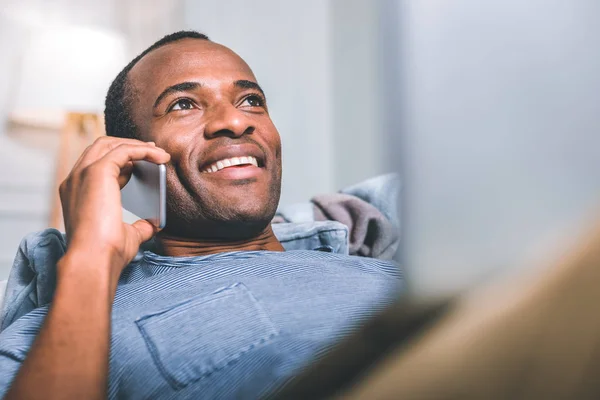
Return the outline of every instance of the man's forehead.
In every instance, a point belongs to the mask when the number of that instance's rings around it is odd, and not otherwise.
[[[183,39],[158,48],[144,56],[132,69],[129,74],[130,82],[139,89],[153,87],[158,90],[168,82],[175,82],[181,80],[195,80],[199,79],[212,80],[224,79],[233,82],[234,80],[245,79],[255,80],[253,73],[244,60],[231,50],[224,46],[207,40],[195,39]],[[137,85],[138,82],[143,82],[143,85]]]

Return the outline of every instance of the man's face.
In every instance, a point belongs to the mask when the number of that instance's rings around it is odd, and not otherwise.
[[[279,199],[281,179],[281,145],[279,135],[269,116],[264,95],[248,65],[231,50],[210,41],[194,39],[183,39],[154,50],[139,61],[130,72],[128,78],[133,90],[132,113],[142,140],[153,141],[171,155],[171,162],[167,165],[168,207],[166,232],[183,237],[226,239],[243,239],[257,234],[267,226],[276,210]]]

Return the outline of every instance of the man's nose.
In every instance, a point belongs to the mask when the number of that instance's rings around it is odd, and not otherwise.
[[[224,104],[212,108],[209,113],[208,120],[205,126],[204,134],[207,139],[219,136],[239,137],[245,134],[249,134],[253,132],[255,128],[250,119],[241,111],[231,104]]]

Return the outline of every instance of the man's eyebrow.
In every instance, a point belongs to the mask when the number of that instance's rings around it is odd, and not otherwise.
[[[246,80],[238,80],[234,82],[234,86],[235,86],[242,89],[254,89],[260,92],[263,96],[264,97],[266,97],[264,92],[263,90],[258,83],[252,81]]]
[[[189,91],[197,89],[201,87],[201,84],[197,82],[182,82],[168,87],[164,90],[161,93],[157,98],[154,104],[153,108],[156,108],[164,97],[165,97],[172,93]]]

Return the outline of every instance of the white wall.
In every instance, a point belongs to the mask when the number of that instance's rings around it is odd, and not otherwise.
[[[380,1],[364,0],[331,0],[332,8],[330,23],[332,38],[330,49],[332,61],[331,71],[332,83],[333,124],[332,129],[335,156],[334,177],[335,187],[338,189],[386,172],[385,150],[389,133],[385,131],[382,94],[386,83],[381,77],[382,47],[380,20]]]
[[[418,288],[429,291],[458,288],[503,269],[520,266],[524,259],[551,253],[565,244],[559,238],[572,234],[572,224],[591,223],[600,200],[600,2],[593,0],[504,0],[490,1],[468,0],[421,0],[402,3],[401,16],[404,25],[405,63],[408,124],[406,134],[408,177],[407,187],[408,215],[407,247],[413,256],[409,269]],[[549,246],[558,240],[559,246]]]
[[[54,156],[43,150],[30,147],[23,143],[8,136],[4,124],[6,112],[11,106],[13,97],[12,93],[14,78],[18,68],[19,48],[27,31],[14,21],[0,14],[0,54],[3,54],[3,61],[0,65],[0,279],[6,278],[21,238],[27,233],[43,229],[46,225],[48,219],[50,186]]]

